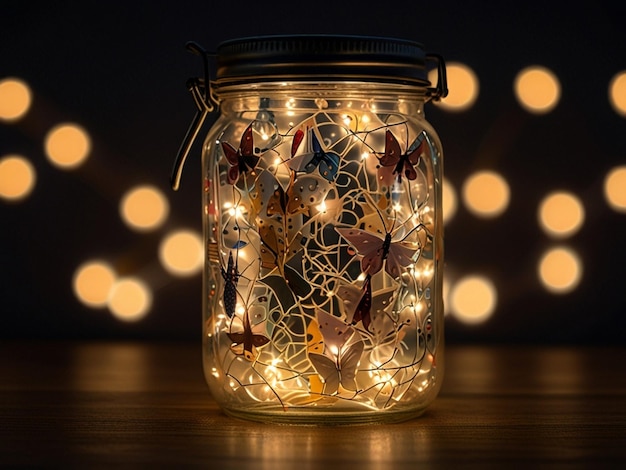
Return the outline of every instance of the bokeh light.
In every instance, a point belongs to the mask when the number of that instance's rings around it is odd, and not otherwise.
[[[609,85],[608,95],[609,101],[615,112],[622,116],[626,117],[626,71],[621,71],[613,76]]]
[[[112,286],[108,300],[108,306],[112,314],[117,318],[123,321],[132,322],[142,319],[147,313],[151,307],[152,301],[152,294],[150,289],[142,280],[132,277],[118,279]]]
[[[445,224],[451,220],[456,213],[457,208],[458,204],[457,199],[456,192],[452,184],[448,180],[444,178],[442,186],[442,209],[443,223]]]
[[[106,306],[112,288],[116,280],[116,276],[115,272],[108,263],[98,260],[93,260],[83,264],[76,270],[73,281],[73,286],[74,292],[78,299],[84,304],[90,307],[102,307]]]
[[[482,276],[472,275],[461,279],[452,286],[450,292],[450,302],[451,312],[454,317],[467,324],[477,324],[482,323],[492,316],[494,310],[497,302],[497,292],[492,282],[488,279]]]
[[[52,164],[62,169],[73,169],[83,164],[89,155],[91,148],[91,140],[86,130],[77,124],[69,123],[56,126],[49,131],[45,138],[44,146],[47,157]]]
[[[558,104],[561,93],[561,86],[555,74],[547,68],[539,66],[532,66],[524,69],[516,76],[514,83],[514,93],[520,105],[529,112],[535,114],[544,114],[550,112]]]
[[[575,289],[579,284],[582,274],[582,263],[579,256],[571,249],[566,247],[557,247],[546,251],[539,261],[538,272],[539,280],[548,291],[560,294],[569,292]]]
[[[32,101],[32,93],[28,85],[23,81],[17,78],[11,77],[0,80],[0,120],[11,122],[21,119],[30,109]]]
[[[462,190],[463,200],[468,210],[478,217],[488,218],[497,216],[503,213],[509,205],[510,193],[509,185],[503,177],[492,171],[482,171],[470,175],[464,184]]]
[[[479,93],[479,82],[477,77],[473,70],[467,65],[457,62],[450,62],[446,64],[446,75],[449,92],[447,96],[439,101],[437,105],[444,109],[451,111],[463,111],[471,107],[475,102]],[[436,83],[437,77],[437,70],[432,70],[429,74],[429,79],[432,83]]]
[[[8,155],[0,159],[0,198],[10,201],[18,201],[23,199],[29,195],[34,188],[36,180],[36,172],[29,160],[24,157],[17,155]]]
[[[169,212],[169,203],[162,191],[155,187],[148,185],[144,185],[131,188],[122,198],[120,204],[120,214],[124,222],[130,227],[135,230],[142,231],[149,231],[157,228],[163,224],[167,217]]]
[[[200,271],[203,265],[204,257],[204,253],[202,239],[198,233],[188,230],[181,230],[168,234],[163,240],[159,248],[159,258],[164,268],[171,274],[182,277],[194,275]]]
[[[584,222],[585,214],[584,208],[579,198],[573,194],[562,191],[558,191],[550,194],[543,199],[540,204],[538,214],[539,223],[544,232],[550,236],[557,238],[563,238],[575,234],[580,228]]]
[[[626,212],[626,166],[618,166],[609,171],[604,180],[604,194],[607,204],[614,210],[618,212]]]

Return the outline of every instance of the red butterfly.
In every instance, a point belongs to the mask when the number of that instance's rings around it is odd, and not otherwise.
[[[252,128],[251,123],[244,132],[241,139],[239,149],[236,149],[227,142],[221,142],[224,153],[230,165],[228,173],[228,182],[233,185],[238,181],[240,174],[249,171],[253,172],[260,158],[259,156],[255,155],[254,150]]]
[[[386,130],[385,143],[385,152],[383,156],[379,158],[380,165],[379,172],[379,179],[386,183],[392,183],[395,176],[400,182],[402,173],[411,181],[417,179],[417,172],[415,167],[419,162],[420,156],[425,152],[426,140],[422,137],[417,146],[413,145],[414,149],[403,154],[399,144],[397,140],[390,130]]]
[[[420,251],[417,243],[405,241],[407,237],[397,241],[392,241],[392,232],[385,233],[384,239],[373,233],[358,229],[348,228],[336,228],[337,232],[347,240],[356,250],[358,254],[362,256],[361,265],[362,272],[367,275],[371,276],[380,271],[385,263],[385,271],[394,279],[398,278],[405,268],[414,262],[414,257]],[[416,226],[412,231],[420,227]]]

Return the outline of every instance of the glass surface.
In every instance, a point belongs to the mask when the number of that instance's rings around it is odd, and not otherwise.
[[[441,148],[437,135],[423,116],[423,95],[400,97],[373,88],[347,83],[325,87],[318,84],[302,84],[259,90],[231,90],[222,97],[220,117],[206,137],[203,154],[204,188],[204,226],[207,255],[204,283],[204,371],[212,393],[227,413],[249,419],[296,423],[351,423],[400,421],[421,414],[437,393],[442,381],[443,360]]]

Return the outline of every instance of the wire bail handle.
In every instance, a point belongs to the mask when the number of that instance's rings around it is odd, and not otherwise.
[[[194,77],[187,80],[186,86],[191,93],[197,109],[196,113],[191,123],[179,149],[176,157],[171,176],[170,181],[172,187],[175,191],[179,189],[184,165],[191,148],[197,137],[208,115],[214,111],[218,101],[212,95],[209,65],[209,57],[213,54],[209,54],[202,46],[195,42],[191,41],[186,44],[186,48],[191,52],[202,57],[203,61],[204,77],[202,78]]]
[[[438,101],[442,98],[445,98],[448,94],[447,79],[445,61],[441,55],[433,53],[426,53],[426,61],[435,62],[436,64],[438,74],[436,86],[428,88],[428,95],[432,101]]]

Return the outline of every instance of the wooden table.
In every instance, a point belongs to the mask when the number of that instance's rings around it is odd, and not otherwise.
[[[19,465],[89,468],[113,467],[198,467],[214,469],[332,469],[465,468],[626,468],[626,348],[447,346],[447,375],[441,395],[421,418],[402,424],[340,427],[294,427],[245,422],[224,416],[209,395],[202,376],[199,344],[6,342],[0,346],[0,464],[13,467]]]

